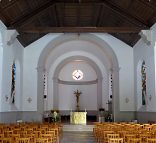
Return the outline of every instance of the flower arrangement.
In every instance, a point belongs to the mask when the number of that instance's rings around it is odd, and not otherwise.
[[[59,122],[60,121],[59,110],[51,110],[52,116],[52,122]]]

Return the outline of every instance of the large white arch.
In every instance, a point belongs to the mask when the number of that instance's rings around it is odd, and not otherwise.
[[[84,59],[89,61],[94,68],[96,67],[96,71],[100,74],[98,75],[101,80],[103,76],[102,73],[102,66],[106,68],[107,71],[113,71],[113,93],[115,93],[115,95],[113,98],[113,106],[114,116],[116,116],[116,113],[119,112],[119,105],[118,107],[119,101],[119,84],[118,86],[119,80],[119,68],[117,59],[115,54],[111,47],[103,40],[102,40],[94,35],[90,34],[83,34],[79,35],[75,34],[64,34],[53,40],[44,48],[40,55],[38,63],[38,67],[41,67],[41,72],[38,72],[38,96],[38,100],[42,100],[42,102],[37,102],[41,104],[39,105],[38,106],[38,110],[43,111],[43,100],[42,96],[43,96],[42,92],[41,91],[41,87],[43,87],[43,83],[39,82],[39,81],[43,81],[43,70],[46,71],[50,72],[48,74],[51,75],[52,77],[52,74],[50,74],[53,70],[53,78],[57,76],[57,71],[61,68],[61,64],[63,64],[69,60],[70,60],[76,57],[79,58],[84,58]],[[91,57],[91,51],[87,53],[87,51],[75,51],[70,52],[70,55],[68,52],[68,56],[64,54],[64,58],[57,59],[55,62],[55,67],[54,64],[51,68],[51,61],[53,61],[49,58],[48,60],[49,54],[49,53],[53,53],[60,45],[70,42],[74,41],[76,40],[88,42],[99,48],[102,52],[101,52],[104,56],[105,59],[101,60],[102,59],[96,59],[97,57],[93,52]],[[49,91],[49,94],[52,94],[53,91]],[[93,56],[95,58],[92,60]],[[63,50],[62,53],[61,55],[63,55]],[[109,65],[108,63],[109,60]],[[55,68],[55,73],[54,71]],[[56,86],[58,85],[53,85]],[[53,99],[56,100],[58,99]]]
[[[58,85],[58,81],[57,83],[58,77],[59,71],[60,71],[62,67],[70,61],[73,61],[75,58],[80,59],[85,61],[96,71],[98,79],[98,103],[96,103],[100,106],[98,107],[102,107],[102,96],[99,96],[103,94],[102,88],[103,90],[102,85],[107,85],[103,80],[103,76],[106,77],[108,76],[101,73],[102,69],[104,71],[104,70],[106,71],[105,67],[104,67],[100,61],[99,60],[97,65],[94,61],[95,59],[96,58],[86,53],[75,51],[76,52],[71,52],[67,54],[63,55],[55,62],[55,66],[50,68],[49,74],[49,78],[48,85],[54,88],[49,88],[49,94],[52,95],[53,95],[53,99],[50,99],[56,104],[53,104],[53,107],[57,109],[58,109],[58,101],[57,97],[58,93],[57,94]],[[104,90],[106,91],[109,88],[105,86]],[[109,94],[104,95],[106,96]],[[92,57],[93,59],[90,58]],[[107,81],[106,79],[105,82]],[[109,92],[104,92],[107,93]],[[102,72],[104,73],[106,72]],[[97,62],[97,59],[96,60]]]

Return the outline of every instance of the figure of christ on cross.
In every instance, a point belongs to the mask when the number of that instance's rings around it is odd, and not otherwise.
[[[81,110],[79,108],[79,98],[82,93],[82,92],[77,90],[77,91],[74,92],[74,93],[76,97],[76,103],[77,103],[76,107],[76,111],[77,111]]]

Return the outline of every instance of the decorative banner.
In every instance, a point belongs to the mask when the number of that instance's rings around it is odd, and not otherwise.
[[[15,62],[13,62],[12,69],[12,77],[11,90],[11,94],[10,103],[14,104],[15,102],[15,85],[16,71],[16,67]]]

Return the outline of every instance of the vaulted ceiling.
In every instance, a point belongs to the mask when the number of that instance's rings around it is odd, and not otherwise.
[[[5,25],[6,25],[8,29],[16,29],[19,33],[18,39],[25,47],[34,41],[48,33],[76,33],[89,32],[93,33],[96,32],[105,33],[109,33],[119,39],[128,44],[132,46],[138,41],[139,37],[139,33],[141,29],[147,29],[151,27],[156,21],[156,0],[0,0],[0,18]]]

